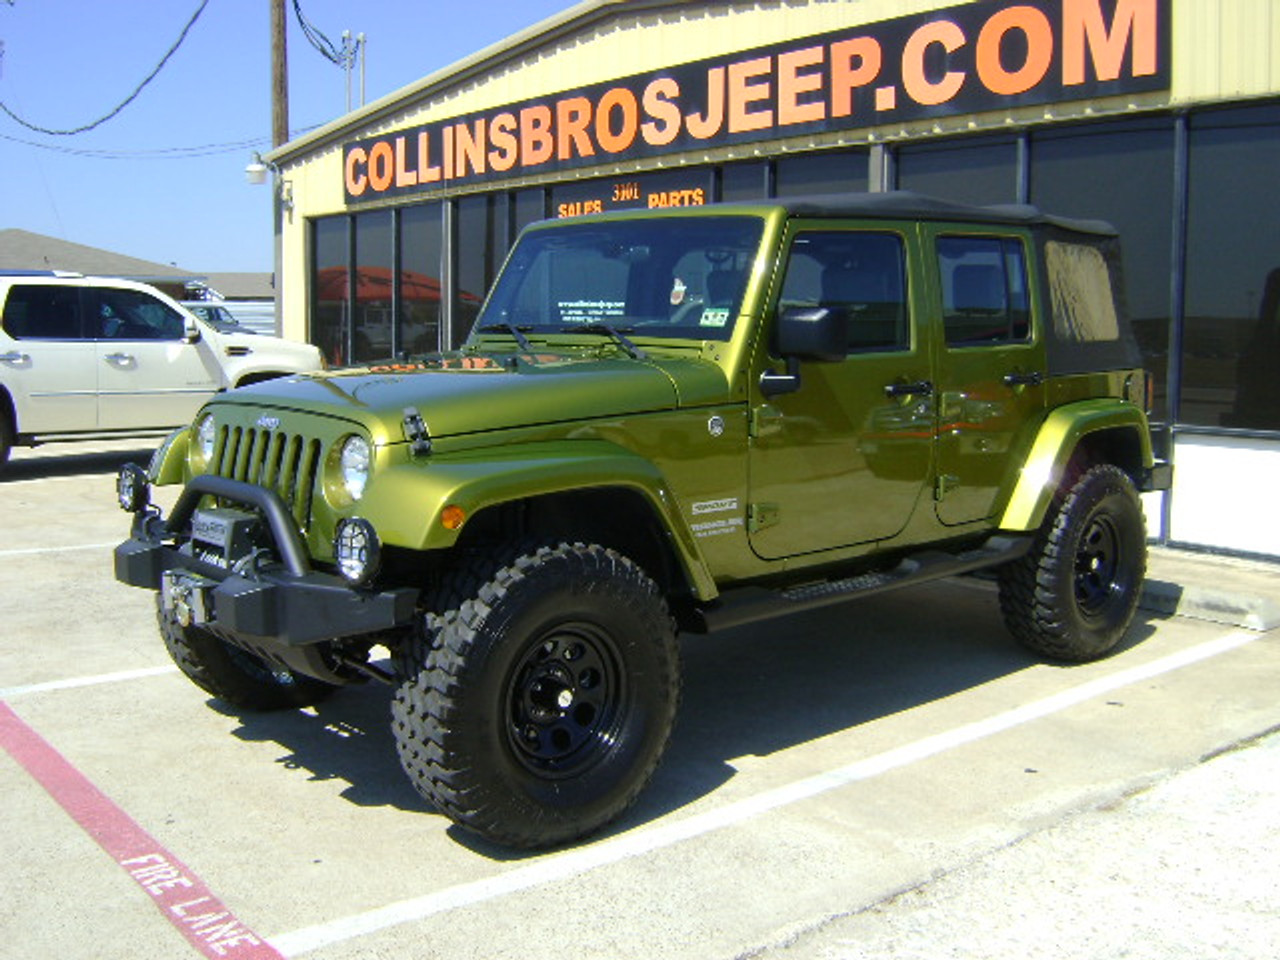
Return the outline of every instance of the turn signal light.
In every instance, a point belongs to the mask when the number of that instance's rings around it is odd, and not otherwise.
[[[441,522],[445,529],[452,531],[460,529],[466,521],[466,513],[464,509],[458,505],[450,504],[445,507],[441,513]]]

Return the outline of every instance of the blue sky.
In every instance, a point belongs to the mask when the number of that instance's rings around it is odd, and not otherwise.
[[[271,131],[269,0],[211,0],[167,65],[122,113],[89,132],[67,137],[36,133],[0,113],[0,228],[18,228],[199,272],[272,270],[270,188],[247,185],[243,172],[255,149],[267,150]],[[97,120],[122,102],[159,62],[198,7],[201,0],[0,0],[0,102],[25,120],[48,129],[71,129]],[[298,0],[307,19],[337,45],[344,30],[367,35],[366,98],[373,101],[573,5],[573,0],[374,0]],[[346,112],[346,74],[309,46],[287,1],[291,131],[295,133],[329,122]],[[353,77],[353,99],[358,106],[358,80]]]

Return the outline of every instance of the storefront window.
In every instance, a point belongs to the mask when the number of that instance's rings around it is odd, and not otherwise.
[[[1270,106],[1204,113],[1192,116],[1190,131],[1188,236],[1181,420],[1189,424],[1280,431],[1280,378],[1275,367],[1280,359],[1280,194],[1275,185],[1280,164],[1280,106]]]
[[[546,192],[541,188],[518,191],[515,195],[515,220],[514,227],[517,232],[532,223],[546,218]]]
[[[346,215],[316,219],[312,225],[313,270],[310,322],[310,341],[319,347],[327,362],[333,365],[342,365],[348,361],[348,334],[349,330],[348,297],[350,254],[349,219]]]
[[[721,169],[720,198],[724,202],[757,200],[767,198],[770,178],[768,164],[764,162],[741,162],[724,165]]]
[[[1017,200],[1017,142],[1011,137],[985,137],[941,143],[905,146],[896,151],[897,183],[899,188],[958,202],[982,205],[1012,203]]]
[[[358,214],[353,218],[356,254],[354,276],[354,322],[352,363],[358,363],[391,357],[393,352],[392,333],[393,271],[392,213],[389,209]]]
[[[440,201],[403,208],[400,212],[399,251],[399,325],[397,351],[412,354],[430,353],[440,349],[440,330],[443,265],[443,205]]]
[[[776,195],[780,197],[809,194],[864,192],[868,189],[868,151],[858,150],[825,151],[779,159],[776,165]]]
[[[475,195],[456,200],[457,241],[456,246],[457,283],[455,288],[452,323],[452,342],[449,346],[455,348],[460,345],[470,331],[488,288],[495,276],[506,250],[507,221],[505,195]]]
[[[1072,217],[1105,219],[1120,231],[1128,310],[1146,369],[1154,375],[1156,388],[1155,420],[1169,416],[1166,396],[1171,288],[1171,257],[1174,180],[1174,132],[1171,118],[1129,123],[1103,123],[1061,131],[1046,131],[1033,134],[1031,153],[1031,202],[1050,213]]]

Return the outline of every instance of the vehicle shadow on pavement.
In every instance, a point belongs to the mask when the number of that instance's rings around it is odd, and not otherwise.
[[[76,453],[58,456],[23,457],[16,455],[0,471],[0,484],[14,481],[97,474],[112,475],[124,464],[130,462],[145,466],[150,461],[155,447],[140,446],[136,449],[104,452]]]
[[[594,839],[600,840],[657,820],[711,794],[735,776],[740,758],[762,757],[912,709],[1046,662],[1018,646],[1003,625],[993,584],[961,578],[856,601],[827,610],[778,619],[708,637],[682,636],[684,679],[682,701],[670,747],[653,780],[633,809]],[[237,711],[211,700],[210,706],[240,722],[233,734],[248,742],[276,742],[289,751],[276,761],[288,769],[306,769],[314,781],[340,780],[348,784],[340,795],[358,806],[388,806],[411,813],[434,813],[434,808],[413,789],[399,766],[390,727],[390,690],[372,683],[340,690],[328,701],[310,710],[263,714]],[[491,860],[514,861],[534,854],[500,848],[451,826],[448,833],[457,843]],[[1140,611],[1121,649],[1138,645],[1154,632],[1149,611]],[[838,759],[840,766],[862,758],[852,755]]]

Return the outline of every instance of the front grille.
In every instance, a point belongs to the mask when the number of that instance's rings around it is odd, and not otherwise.
[[[309,525],[316,478],[321,459],[321,445],[319,440],[275,430],[223,425],[219,428],[210,472],[220,476],[274,490],[284,501],[301,530],[306,531]]]

